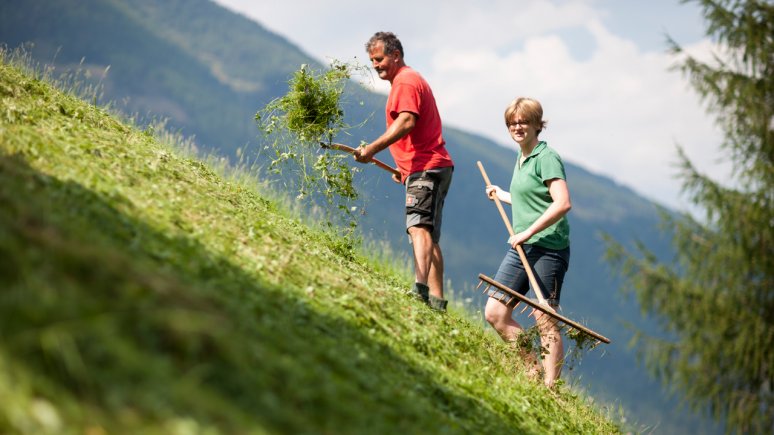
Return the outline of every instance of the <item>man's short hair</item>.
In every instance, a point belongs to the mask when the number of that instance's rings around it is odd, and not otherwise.
[[[384,46],[384,50],[385,54],[389,54],[395,51],[399,51],[402,59],[404,58],[404,53],[402,45],[396,35],[391,32],[376,32],[367,42],[365,47],[367,52],[370,52],[371,48],[375,45],[377,41],[381,41]]]

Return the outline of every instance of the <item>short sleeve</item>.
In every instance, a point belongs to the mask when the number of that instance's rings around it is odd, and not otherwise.
[[[408,84],[397,84],[393,90],[393,94],[390,100],[390,105],[387,109],[390,116],[393,119],[397,118],[398,114],[402,112],[411,112],[418,116],[419,116],[420,112],[419,104],[420,100],[419,94],[415,86]]]
[[[545,152],[541,153],[540,164],[540,171],[541,181],[545,183],[546,181],[554,179],[561,179],[566,180],[566,176],[564,166],[560,156],[555,152]]]

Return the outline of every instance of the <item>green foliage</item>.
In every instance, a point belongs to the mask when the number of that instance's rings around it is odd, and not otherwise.
[[[302,65],[289,82],[289,92],[284,96],[269,103],[263,111],[269,113],[269,125],[264,128],[267,133],[271,133],[277,128],[285,129],[294,135],[294,137],[305,144],[318,142],[324,139],[329,139],[336,135],[343,126],[343,112],[339,106],[339,100],[343,91],[344,81],[350,77],[345,65],[336,66],[323,73],[310,71],[308,65]],[[262,117],[256,116],[257,120]]]
[[[0,53],[0,282],[0,433],[617,433],[618,428],[576,393],[565,389],[552,393],[527,380],[506,345],[455,310],[443,316],[414,301],[405,291],[410,283],[382,261],[369,260],[332,232],[306,226],[259,190],[255,179],[223,176],[211,166],[158,142],[158,129],[140,131],[8,64],[4,51]]]
[[[330,68],[324,71],[315,71],[305,64],[298,69],[289,81],[289,93],[270,102],[254,116],[271,145],[265,146],[275,151],[269,167],[270,171],[278,173],[288,170],[298,174],[298,198],[321,194],[327,204],[335,204],[346,217],[350,215],[349,203],[359,197],[353,185],[353,175],[358,169],[349,165],[351,157],[345,154],[322,153],[320,143],[330,143],[341,133],[351,128],[345,121],[341,102],[345,86],[356,66],[333,61]],[[355,220],[350,219],[349,224],[354,228]]]
[[[580,364],[580,360],[585,353],[594,349],[602,343],[595,338],[575,328],[567,328],[565,331],[565,337],[574,344],[570,349],[571,354],[565,356],[566,359],[565,364],[571,371],[576,364]]]
[[[774,6],[767,1],[700,1],[708,26],[708,32],[723,47],[708,64],[685,54],[675,42],[671,42],[672,52],[680,58],[677,68],[685,74],[716,116],[725,134],[722,150],[733,165],[735,177],[731,185],[723,184],[699,172],[678,148],[680,177],[689,200],[707,213],[701,222],[689,216],[664,217],[664,226],[673,232],[677,261],[672,265],[662,264],[642,245],[635,256],[611,241],[609,255],[632,285],[644,310],[656,315],[668,338],[653,338],[640,333],[641,351],[653,372],[674,390],[684,392],[692,405],[698,408],[708,405],[717,419],[725,418],[728,430],[768,433],[774,425],[774,393],[772,387],[774,364],[774,285],[774,90]]]

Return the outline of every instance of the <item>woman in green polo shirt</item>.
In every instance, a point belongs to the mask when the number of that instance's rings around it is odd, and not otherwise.
[[[563,280],[569,265],[569,226],[566,215],[571,207],[571,203],[563,164],[559,155],[543,141],[537,138],[547,124],[543,119],[543,109],[538,101],[528,98],[516,98],[505,110],[505,121],[512,139],[521,146],[508,192],[494,185],[485,187],[487,196],[493,200],[495,194],[501,202],[512,204],[512,217],[514,234],[507,242],[511,245],[498,270],[494,280],[525,295],[529,288],[528,278],[515,247],[521,244],[540,288],[532,291],[539,291],[552,309],[558,308]],[[539,329],[542,347],[547,353],[542,360],[545,386],[553,387],[561,372],[564,352],[561,334],[556,323],[546,315],[535,310],[534,315]],[[512,315],[517,299],[491,287],[485,310],[485,317],[505,341],[515,341],[524,330]],[[534,367],[533,374],[542,369],[532,356],[524,355]]]

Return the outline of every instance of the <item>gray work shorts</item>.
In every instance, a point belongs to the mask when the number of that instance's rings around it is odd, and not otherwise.
[[[425,225],[432,228],[432,239],[434,243],[438,243],[441,235],[442,213],[445,200],[452,179],[453,167],[445,167],[422,171],[410,174],[406,180],[406,223],[407,233],[409,228],[419,225]]]

